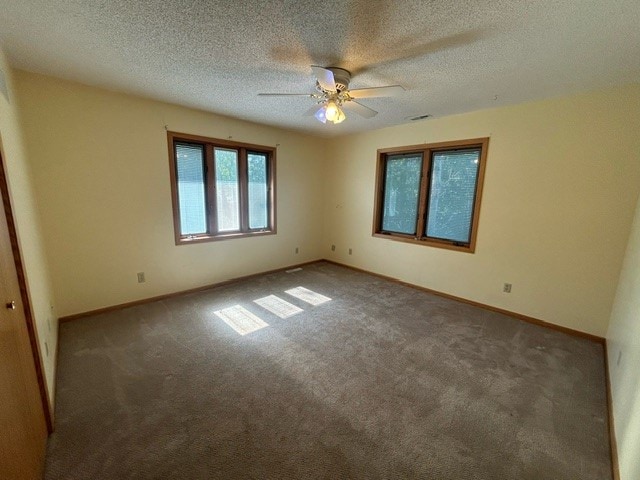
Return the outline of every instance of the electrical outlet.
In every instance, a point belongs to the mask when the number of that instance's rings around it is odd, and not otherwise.
[[[295,254],[298,254],[299,252],[299,247],[296,247],[295,250]]]
[[[138,283],[144,283],[145,281],[145,273],[143,272],[138,272],[137,275],[137,279]]]
[[[622,353],[621,349],[618,354],[617,362],[616,365],[619,366],[621,361]]]
[[[512,284],[510,283],[504,283],[503,290],[504,293],[511,293],[512,288]]]
[[[349,248],[348,250],[348,254],[351,255],[352,255],[352,248]]]
[[[331,245],[331,250],[334,251],[335,251],[336,248],[335,245]]]

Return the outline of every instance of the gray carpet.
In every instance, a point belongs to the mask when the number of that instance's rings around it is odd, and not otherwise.
[[[61,324],[55,432],[49,439],[45,479],[387,479],[391,478],[452,479],[611,479],[602,346],[597,344],[327,263],[317,263],[298,272],[270,274],[231,285]],[[242,336],[213,312],[239,304],[269,325]],[[283,320],[252,301],[273,294],[304,311]],[[314,306],[284,292],[300,285],[332,300]]]

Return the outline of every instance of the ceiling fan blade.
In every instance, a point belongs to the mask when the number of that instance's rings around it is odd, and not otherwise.
[[[311,107],[306,111],[303,114],[303,116],[313,116],[321,106],[317,104]]]
[[[258,96],[300,96],[311,97],[315,96],[313,94],[305,93],[258,93]]]
[[[318,82],[323,89],[330,92],[337,92],[336,88],[335,79],[332,71],[322,67],[318,66],[311,66],[312,70],[318,81]]]
[[[343,106],[344,108],[353,112],[365,118],[371,118],[377,115],[378,112],[366,106],[361,104],[354,100],[344,102]]]
[[[376,97],[389,97],[398,95],[405,91],[403,87],[399,85],[391,85],[393,86],[388,86],[356,89],[351,90],[350,89],[348,93],[351,98],[358,99]]]

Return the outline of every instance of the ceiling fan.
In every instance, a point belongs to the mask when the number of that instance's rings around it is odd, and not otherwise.
[[[330,122],[336,124],[342,122],[346,117],[343,109],[350,110],[366,118],[373,118],[378,112],[356,101],[365,98],[394,96],[403,92],[404,88],[399,85],[354,89],[350,91],[349,86],[351,78],[351,73],[345,69],[334,67],[311,66],[316,79],[316,92],[310,94],[306,93],[260,93],[259,96],[304,96],[312,98],[317,102],[303,115],[314,115],[316,119],[323,123]]]

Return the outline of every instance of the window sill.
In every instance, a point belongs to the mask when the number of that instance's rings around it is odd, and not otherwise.
[[[424,239],[416,238],[415,236],[389,233],[374,232],[372,235],[374,237],[424,246],[439,248],[473,254],[475,251],[475,245],[459,245],[449,242],[423,238]]]
[[[176,245],[184,245],[201,243],[219,241],[234,239],[245,238],[269,235],[276,235],[276,230],[263,230],[265,231],[245,232],[236,232],[214,235],[205,235],[183,236],[178,237],[174,240]]]

